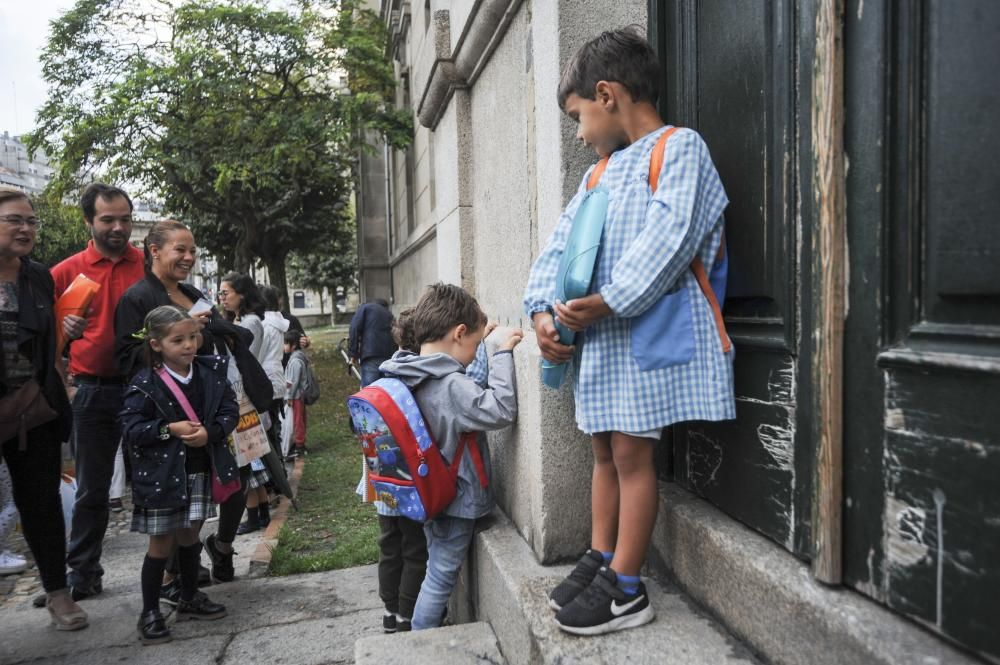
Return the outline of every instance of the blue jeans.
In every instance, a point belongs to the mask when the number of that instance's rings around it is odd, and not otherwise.
[[[426,573],[415,606],[411,625],[413,630],[418,630],[438,627],[441,623],[450,595],[457,581],[461,567],[465,560],[473,537],[475,520],[442,515],[425,524],[424,529],[427,542],[428,557]]]
[[[100,563],[103,542],[109,518],[109,491],[121,434],[118,413],[122,407],[124,384],[101,384],[77,381],[78,389],[72,404],[73,416],[73,433],[71,439],[71,447],[75,462],[77,490],[66,562],[70,569],[68,582],[72,586],[87,589],[100,580],[104,571]]]
[[[379,367],[387,358],[367,358],[362,361],[360,366],[361,382],[361,387],[365,387],[381,378]]]

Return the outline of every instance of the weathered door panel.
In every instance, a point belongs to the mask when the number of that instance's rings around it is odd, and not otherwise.
[[[1000,235],[996,234],[1000,205],[1000,134],[992,118],[1000,117],[1000,4],[989,0],[967,0],[957,12],[953,3],[918,1],[862,5],[861,0],[849,2],[845,29],[847,121],[846,148],[851,164],[847,187],[851,286],[845,342],[845,495],[844,546],[846,583],[976,651],[1000,659],[1000,415]]]
[[[796,193],[797,141],[796,71],[797,49],[794,2],[744,2],[740,0],[663,0],[651,4],[652,32],[664,62],[665,94],[662,105],[667,122],[697,129],[706,140],[731,201],[725,213],[730,269],[725,315],[736,350],[737,421],[719,424],[703,423],[674,427],[673,475],[678,482],[723,508],[727,512],[803,557],[808,555],[808,504],[802,501],[803,489],[810,486],[808,445],[801,454],[796,399],[801,368],[797,362],[800,310],[797,298],[799,249],[796,217],[799,210]]]

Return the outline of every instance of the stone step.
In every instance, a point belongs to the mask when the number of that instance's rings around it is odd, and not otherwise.
[[[443,665],[506,665],[506,661],[501,654],[496,636],[488,623],[475,622],[416,632],[408,632],[366,637],[355,641],[354,656],[356,665],[412,665],[420,663],[433,663]]]
[[[657,619],[641,627],[601,636],[581,637],[566,634],[557,628],[547,601],[547,592],[570,571],[571,566],[542,566],[537,563],[528,545],[507,518],[497,511],[495,522],[476,536],[469,564],[465,566],[451,611],[458,621],[474,617],[492,624],[504,655],[512,665],[627,663],[631,665],[715,665],[719,663],[756,665],[760,663],[747,648],[715,621],[702,612],[674,586],[648,578],[644,578]]]
[[[659,516],[653,536],[648,559],[651,570],[675,579],[696,602],[724,622],[732,632],[775,665],[976,665],[981,660],[962,652],[910,621],[848,588],[826,586],[814,580],[808,565],[794,558],[787,551],[674,484],[665,483],[660,486]]]

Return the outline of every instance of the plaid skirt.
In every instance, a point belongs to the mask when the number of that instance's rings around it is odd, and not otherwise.
[[[212,501],[210,477],[208,473],[187,474],[189,503],[186,507],[168,508],[152,508],[134,507],[130,531],[152,535],[165,535],[182,528],[190,528],[193,522],[201,522],[216,515],[215,505]]]
[[[261,465],[261,470],[252,469],[248,484],[249,488],[254,489],[267,486],[265,485],[270,482],[271,478],[266,468]]]

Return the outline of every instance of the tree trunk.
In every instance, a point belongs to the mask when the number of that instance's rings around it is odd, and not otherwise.
[[[290,311],[292,303],[288,293],[286,267],[287,251],[274,256],[262,257],[267,268],[270,282],[278,291],[279,295],[283,295]]]

